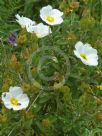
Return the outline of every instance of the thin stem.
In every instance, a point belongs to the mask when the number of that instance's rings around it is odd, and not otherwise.
[[[34,100],[26,112],[28,112],[34,104],[39,97],[42,93],[42,91],[41,91]]]
[[[10,132],[8,135],[9,136],[11,135],[15,128],[15,126]]]

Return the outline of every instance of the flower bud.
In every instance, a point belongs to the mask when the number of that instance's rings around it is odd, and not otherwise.
[[[23,45],[27,43],[27,33],[24,28],[19,34],[17,40],[18,45]]]
[[[23,83],[22,87],[25,92],[31,91],[31,85],[26,83]]]
[[[102,112],[101,112],[97,115],[97,119],[100,121],[102,121]]]
[[[42,122],[43,127],[47,128],[51,126],[51,123],[49,119],[43,119]]]
[[[73,33],[69,33],[67,38],[68,42],[73,44],[74,43],[76,42],[77,38],[75,34]]]
[[[20,68],[20,64],[17,59],[15,54],[12,54],[10,62],[12,62],[10,64],[11,68],[16,69],[14,70],[19,70]]]
[[[102,104],[102,100],[100,98],[96,98],[97,105],[98,105]]]
[[[76,9],[79,8],[79,2],[78,2],[72,1],[74,2],[71,2],[70,6],[72,9]]]
[[[1,119],[0,119],[2,123],[7,123],[8,119],[6,115],[2,115]]]
[[[26,112],[26,113],[25,117],[26,115],[26,119],[30,119],[34,118],[34,114],[31,112]]]
[[[29,55],[29,51],[28,48],[25,48],[22,52],[22,57],[23,55],[24,59],[28,59],[30,54]]]

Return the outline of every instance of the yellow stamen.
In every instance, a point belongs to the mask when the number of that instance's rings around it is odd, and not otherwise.
[[[53,23],[54,21],[54,17],[50,16],[47,16],[47,21],[50,21],[48,22]]]
[[[10,100],[11,104],[12,104],[16,106],[20,105],[19,104],[18,100],[16,98],[12,97]]]
[[[81,57],[85,60],[87,60],[87,58],[86,54],[80,54]]]

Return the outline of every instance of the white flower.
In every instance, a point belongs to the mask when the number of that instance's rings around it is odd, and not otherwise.
[[[80,41],[76,43],[75,48],[77,50],[74,50],[74,54],[79,58],[80,58],[83,63],[90,66],[97,66],[98,64],[98,59],[97,50],[91,47],[90,44],[86,43],[85,45],[81,42]]]
[[[29,32],[30,27],[35,25],[36,24],[35,21],[33,21],[30,19],[26,17],[21,16],[21,18],[17,13],[16,18],[17,18],[16,21],[20,24],[22,28],[27,28],[25,29]]]
[[[29,102],[29,99],[27,95],[22,93],[24,92],[23,91],[21,87],[20,87],[14,86],[16,87],[11,87],[9,88],[9,92],[6,92],[2,93],[2,100],[4,104],[7,109],[20,110],[24,109],[28,106]]]
[[[42,38],[50,34],[51,32],[52,34],[51,29],[49,26],[42,24],[44,23],[40,23],[34,26],[30,27],[29,31],[32,33],[35,33],[38,38]]]
[[[44,7],[40,10],[40,15],[41,19],[47,23],[47,24],[52,25],[57,25],[62,23],[63,21],[63,17],[62,19],[63,12],[60,11],[56,9],[53,9],[52,6],[49,5]]]

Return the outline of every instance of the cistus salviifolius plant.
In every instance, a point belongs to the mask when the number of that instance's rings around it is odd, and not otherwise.
[[[100,0],[27,0],[0,0],[0,136],[102,136],[102,1]]]

